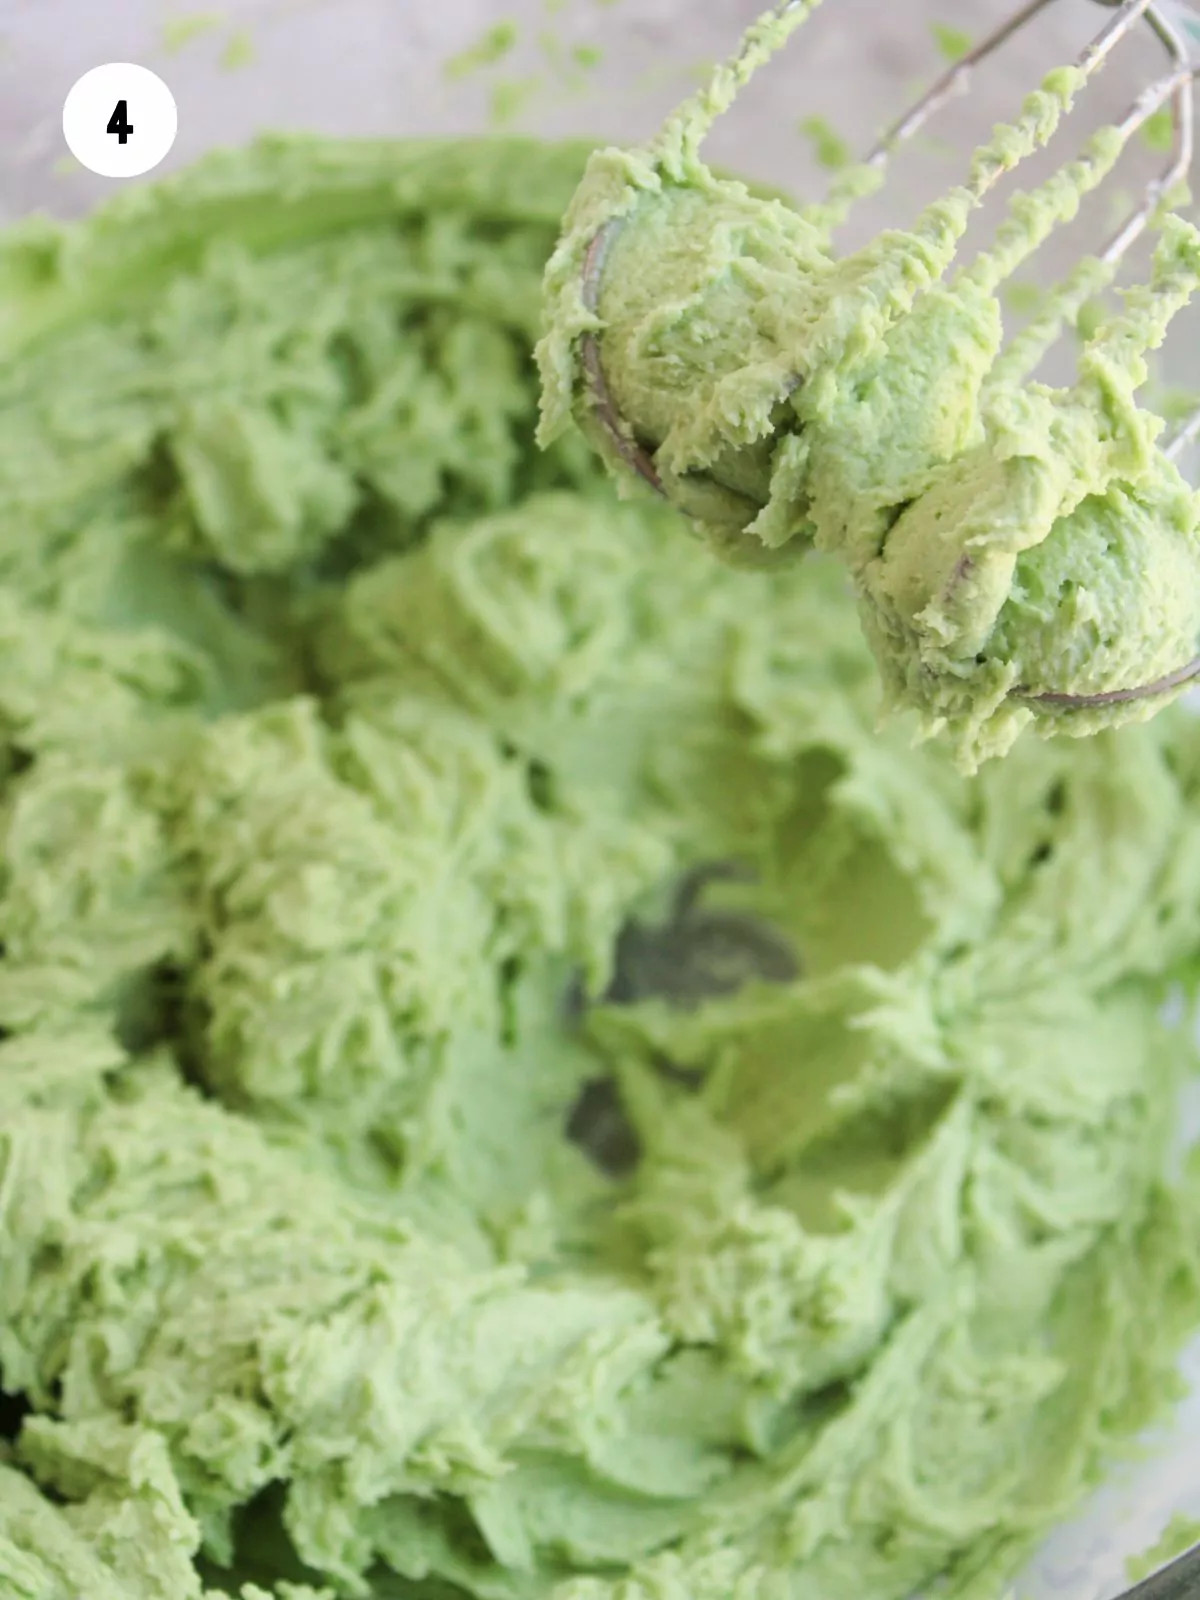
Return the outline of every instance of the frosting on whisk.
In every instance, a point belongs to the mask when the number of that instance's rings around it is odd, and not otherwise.
[[[798,209],[713,173],[699,155],[704,133],[752,72],[814,7],[810,2],[773,11],[752,28],[738,57],[674,114],[648,147],[595,153],[545,276],[545,334],[537,350],[543,383],[543,442],[575,420],[623,482],[637,475],[684,510],[703,539],[737,562],[783,561],[815,548],[837,554],[850,569],[889,705],[914,709],[924,734],[946,733],[964,767],[1006,750],[1024,726],[1078,734],[1152,714],[1200,669],[1200,501],[1158,442],[1163,422],[1136,402],[1152,350],[1200,281],[1200,232],[1175,215],[1163,219],[1151,274],[1082,345],[1075,384],[1055,389],[1029,380],[1054,325],[1110,279],[1112,262],[1087,261],[1058,291],[1049,320],[1004,348],[999,288],[1110,172],[1130,136],[1181,83],[1168,78],[1036,190],[1013,197],[992,248],[956,268],[956,255],[979,203],[1000,177],[1049,140],[1111,44],[1111,27],[1076,66],[1053,72],[975,154],[967,180],[927,207],[910,230],[885,232],[864,249],[839,259],[831,235],[851,200],[878,181],[878,163],[853,170],[824,205]]]

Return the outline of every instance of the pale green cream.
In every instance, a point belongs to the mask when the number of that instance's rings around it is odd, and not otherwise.
[[[873,173],[844,174],[828,205],[799,209],[712,174],[699,155],[702,137],[758,62],[781,45],[805,9],[786,19],[772,13],[753,28],[737,61],[676,113],[647,148],[593,154],[545,276],[541,439],[552,440],[574,419],[618,477],[628,482],[630,446],[707,543],[738,562],[780,561],[816,548],[836,553],[849,566],[888,705],[916,710],[920,732],[946,734],[965,769],[1008,749],[1022,728],[1077,734],[1154,714],[1175,692],[1082,707],[1056,703],[1055,696],[1103,697],[1170,678],[1200,654],[1200,501],[1156,444],[1163,423],[1136,403],[1145,357],[1200,281],[1200,232],[1178,217],[1164,223],[1150,280],[1088,338],[1074,387],[1058,390],[1027,381],[1047,332],[1106,272],[1089,262],[1055,300],[1042,324],[1002,353],[1001,286],[1114,166],[1123,138],[1109,128],[1038,190],[1015,197],[993,248],[954,271],[955,254],[980,199],[997,177],[1049,140],[1083,84],[1077,69],[1055,72],[975,155],[968,181],[926,209],[910,231],[885,233],[864,250],[838,258],[831,230]]]
[[[275,141],[219,157],[65,230],[32,224],[0,242],[0,1374],[7,1395],[0,1433],[0,1593],[8,1600],[314,1600],[903,1600],[915,1589],[988,1600],[1134,1432],[1172,1400],[1177,1349],[1200,1320],[1200,1192],[1164,1176],[1191,1045],[1161,1019],[1174,985],[1193,991],[1200,940],[1200,731],[1181,714],[1080,744],[1026,742],[970,783],[901,728],[875,732],[875,675],[837,562],[738,573],[682,539],[670,507],[621,504],[579,441],[534,449],[539,278],[585,152],[518,141],[385,146]],[[675,946],[719,978],[746,966],[745,915],[772,931],[771,980],[690,1008],[651,996],[664,898],[691,867],[736,860],[755,875],[712,884]],[[609,1176],[566,1134],[600,1080],[639,1157]]]

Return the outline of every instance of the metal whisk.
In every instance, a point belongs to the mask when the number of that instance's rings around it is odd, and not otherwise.
[[[1191,60],[1187,37],[1187,12],[1169,0],[1097,0],[1113,13],[1076,63],[1084,78],[1091,78],[1138,24],[1148,25],[1168,56],[1168,70],[1139,95],[1116,127],[1124,143],[1160,109],[1170,105],[1173,127],[1172,147],[1163,168],[1146,187],[1137,205],[1097,256],[1067,284],[1050,314],[1019,336],[1020,349],[1007,358],[1021,374],[1030,373],[1099,284],[1106,283],[1188,174],[1194,151],[1193,83],[1200,67]],[[974,69],[1053,4],[1055,0],[1029,0],[944,72],[931,89],[884,133],[866,159],[867,167],[882,170],[897,147],[917,134],[950,99],[965,90]],[[652,456],[625,425],[606,378],[599,336],[587,331],[579,337],[579,358],[591,406],[616,455],[661,495],[666,492]],[[1200,1600],[1200,1545],[1127,1591],[1121,1600]],[[1154,682],[1094,695],[1028,694],[1024,698],[1065,706],[1098,706],[1153,697],[1200,675],[1199,655],[1172,674]],[[583,299],[587,310],[597,314],[608,252],[622,221],[605,222],[591,238],[583,256]],[[739,55],[719,71],[726,87],[742,85],[762,59],[761,45],[753,33]],[[1174,459],[1200,432],[1199,408],[1170,435],[1164,452]],[[773,18],[803,17],[817,0],[783,0]],[[1003,175],[999,168],[983,171],[974,182],[977,199]],[[648,948],[646,930],[639,930],[639,949]],[[663,950],[658,965],[673,958]]]
[[[1075,63],[1085,80],[1092,78],[1120,43],[1140,25],[1147,25],[1168,56],[1168,70],[1141,92],[1116,127],[1124,144],[1160,110],[1170,106],[1173,134],[1170,151],[1162,170],[1145,187],[1141,200],[1100,252],[1064,285],[1052,311],[1019,336],[1020,350],[1005,354],[1009,364],[1028,376],[1097,289],[1112,279],[1120,263],[1184,182],[1192,164],[1195,138],[1193,87],[1200,63],[1192,59],[1188,38],[1190,0],[1096,0],[1114,13]],[[1053,4],[1055,0],[1028,0],[979,43],[953,63],[930,89],[883,134],[865,160],[866,168],[881,171],[897,147],[917,134],[946,103],[966,89],[974,70]],[[585,331],[577,344],[582,378],[596,420],[624,464],[662,496],[666,492],[652,455],[624,422],[606,378],[598,335]],[[1014,689],[1014,698],[1064,708],[1099,707],[1153,698],[1200,676],[1200,653],[1172,673],[1147,683],[1087,695]],[[583,260],[582,298],[587,311],[598,313],[608,251],[623,223],[620,219],[605,223],[592,238]],[[754,28],[737,56],[719,69],[712,82],[741,87],[765,57]],[[1174,460],[1200,435],[1200,406],[1172,432],[1163,449]],[[794,27],[820,0],[782,0],[769,15],[771,21]],[[980,200],[1004,173],[997,167],[973,179],[975,197]]]

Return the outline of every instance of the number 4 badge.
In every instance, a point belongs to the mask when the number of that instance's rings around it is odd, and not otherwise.
[[[101,176],[115,178],[139,176],[158,166],[171,149],[177,133],[178,115],[175,99],[165,82],[149,69],[133,63],[108,63],[89,70],[72,86],[63,107],[63,133],[70,151],[85,168]]]

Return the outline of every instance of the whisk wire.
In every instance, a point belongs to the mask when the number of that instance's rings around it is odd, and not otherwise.
[[[1095,134],[1078,158],[1032,193],[1014,195],[995,246],[967,270],[994,289],[1060,226],[1074,217],[1080,200],[1106,177],[1131,139],[1167,104],[1171,106],[1172,144],[1165,167],[1144,187],[1140,202],[1100,251],[1085,258],[1054,290],[1044,311],[1001,350],[988,382],[1022,380],[1034,371],[1068,325],[1076,325],[1085,303],[1112,283],[1120,262],[1169,205],[1177,204],[1195,152],[1194,87],[1200,66],[1191,55],[1185,32],[1171,19],[1169,0],[1098,0],[1112,15],[1077,58],[1073,78],[1051,77],[1026,101],[1020,117],[998,129],[976,154],[970,173],[948,209],[937,202],[923,213],[912,232],[915,251],[904,294],[890,291],[889,313],[898,315],[930,275],[943,271],[972,211],[1001,178],[1052,137],[1078,94],[1140,22],[1145,22],[1165,50],[1171,68],[1140,94],[1120,121]],[[940,109],[967,89],[974,70],[1053,5],[1053,0],[1028,0],[944,71],[928,91],[885,131],[865,159],[836,178],[824,203],[805,208],[805,214],[829,228],[841,222],[854,204],[876,188],[894,151],[924,128]],[[816,10],[821,0],[781,0],[749,30],[738,53],[717,67],[650,148],[666,177],[680,176],[715,120],[790,34]],[[616,454],[661,496],[667,492],[652,453],[625,423],[608,385],[596,335],[589,331],[580,338],[580,357],[593,408]],[[1067,707],[1101,706],[1159,696],[1200,675],[1200,655],[1177,671],[1148,684],[1089,695],[1042,693],[1018,687],[1015,697]],[[623,218],[604,222],[584,252],[581,290],[586,310],[597,313],[606,258]],[[1200,436],[1200,406],[1176,428],[1164,451],[1172,460]],[[869,300],[874,288],[869,276],[858,288]]]
[[[1172,103],[1173,140],[1169,165],[1147,187],[1141,204],[1104,248],[1100,258],[1112,264],[1121,259],[1151,223],[1164,199],[1185,179],[1194,155],[1194,105],[1191,90],[1196,74],[1184,36],[1154,0],[1125,0],[1078,58],[1077,68],[1089,79],[1140,21],[1145,20],[1165,48],[1174,70],[1148,87],[1117,127],[1124,144],[1170,99]],[[864,162],[869,169],[881,170],[898,146],[914,137],[950,100],[966,91],[975,69],[993,55],[1051,5],[1055,0],[1029,0],[946,70],[930,89],[881,135]]]
[[[1164,452],[1170,460],[1177,461],[1187,447],[1200,438],[1200,407],[1197,407],[1175,430],[1164,448]]]
[[[1147,186],[1142,203],[1101,252],[1102,259],[1114,263],[1120,260],[1152,221],[1159,207],[1186,178],[1194,157],[1194,102],[1192,87],[1196,75],[1186,40],[1158,5],[1152,4],[1146,10],[1146,20],[1166,50],[1175,70],[1169,77],[1149,86],[1125,122],[1132,122],[1127,138],[1140,127],[1168,100],[1172,99],[1173,139],[1171,157],[1166,169]]]
[[[1053,4],[1055,0],[1026,0],[1026,4],[1009,15],[1001,24],[953,63],[921,98],[911,106],[881,135],[866,159],[867,166],[881,168],[898,145],[913,138],[948,102],[966,91],[974,71]],[[1114,16],[1088,46],[1076,63],[1087,78],[1096,71],[1145,14],[1154,13],[1154,27],[1180,61],[1186,60],[1186,49],[1174,28],[1159,14],[1153,0],[1124,0]]]
[[[958,59],[939,77],[929,90],[880,135],[865,161],[866,166],[878,170],[884,166],[897,146],[911,139],[948,103],[966,91],[975,68],[1020,32],[1052,4],[1054,0],[1027,0],[1026,4],[1010,15],[997,28]],[[1144,6],[1150,0],[1133,0]]]

